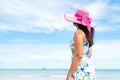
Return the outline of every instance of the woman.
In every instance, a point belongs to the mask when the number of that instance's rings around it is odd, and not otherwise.
[[[94,30],[95,24],[92,23],[92,19],[90,18],[89,17],[89,12],[87,10],[83,9],[80,8],[79,10],[78,8],[75,14],[76,15],[65,14],[64,16],[67,21],[72,22],[73,22],[74,26],[78,27],[77,28],[77,29],[74,34],[73,40],[71,42],[70,47],[72,51],[72,62],[69,70],[67,76],[66,80],[95,80],[95,71],[91,60],[90,59],[92,55],[92,48],[93,42]]]

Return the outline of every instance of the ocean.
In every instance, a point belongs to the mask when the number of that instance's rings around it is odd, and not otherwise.
[[[0,80],[65,80],[67,73],[68,70],[66,69],[0,69]],[[96,72],[96,80],[120,80],[120,69],[97,69]]]

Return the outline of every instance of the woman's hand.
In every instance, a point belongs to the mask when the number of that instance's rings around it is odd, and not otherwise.
[[[70,78],[72,77],[68,75],[66,79],[67,80],[73,80]]]

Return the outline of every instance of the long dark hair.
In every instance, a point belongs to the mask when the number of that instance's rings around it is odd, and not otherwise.
[[[94,28],[91,28],[91,33],[88,31],[87,26],[82,25],[77,23],[73,23],[73,24],[83,31],[85,34],[86,35],[86,39],[87,39],[89,43],[89,47],[91,47],[94,43],[93,36],[94,38],[94,32],[95,32]]]

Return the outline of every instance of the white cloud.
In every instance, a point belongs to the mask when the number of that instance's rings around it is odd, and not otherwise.
[[[115,10],[119,11],[120,9],[120,5],[117,5],[117,3],[115,4],[111,5],[113,6],[109,5],[109,9],[114,10]]]
[[[7,68],[5,67],[10,68],[37,68],[35,67],[40,68],[44,67],[49,68],[61,68],[59,67],[63,68],[67,68],[70,62],[71,57],[71,53],[67,44],[7,44],[5,45],[1,45],[0,48],[0,66],[1,64],[0,68]],[[50,63],[54,64],[52,65],[48,65],[50,61]],[[56,66],[53,65],[61,65],[62,66]]]
[[[120,30],[119,29],[118,25],[119,27],[119,22],[120,18],[119,15],[120,11],[119,13],[120,6],[119,5],[109,4],[109,0],[104,1],[106,0],[99,0],[97,1],[96,1],[92,3],[91,3],[84,7],[86,8],[90,11],[91,15],[91,16],[93,19],[93,21],[95,21],[97,25],[96,30],[98,32],[108,32]]]
[[[60,10],[56,9],[60,7],[59,2],[57,2],[55,1],[54,3],[50,1],[49,4],[44,4],[47,2],[45,1],[38,1],[34,3],[41,3],[41,5],[35,5],[35,4],[33,5],[28,2],[26,2],[22,0],[18,0],[18,1],[13,0],[11,1],[1,1],[1,8],[0,8],[2,12],[0,13],[4,13],[6,15],[13,16],[11,17],[16,17],[17,19],[17,21],[14,21],[14,18],[13,21],[11,21],[12,19],[8,22],[14,22],[14,26],[10,24],[6,25],[5,24],[4,22],[4,27],[0,26],[1,29],[6,30],[6,26],[7,28],[7,30],[19,31],[26,32],[53,32],[55,29],[62,30],[64,29],[66,25],[63,20],[63,14]]]
[[[34,1],[34,3],[31,1],[28,2],[23,0],[13,0],[9,1],[10,0],[6,1],[0,1],[0,7],[1,13],[0,15],[3,16],[10,16],[4,18],[6,21],[1,22],[0,27],[1,30],[4,31],[12,31],[29,32],[44,32],[48,33],[53,32],[56,30],[65,30],[63,29],[72,30],[73,32],[73,28],[69,27],[71,25],[66,22],[65,21],[63,17],[64,13],[68,11],[68,12],[74,12],[73,11],[73,9],[74,9],[79,7],[83,7],[88,9],[90,12],[94,20],[99,19],[103,18],[103,17],[106,12],[108,8],[108,4],[106,3],[109,1],[102,1],[98,0],[93,2],[87,1],[83,1],[82,3],[78,1],[73,1],[71,0],[68,4],[68,1],[56,1],[54,0],[50,1],[46,0],[42,1]],[[85,5],[80,5],[80,4],[84,4]],[[72,10],[72,11],[71,10],[70,8],[73,8]],[[87,3],[86,5],[83,3]],[[103,30],[102,28],[101,30]],[[71,4],[71,7],[70,6]],[[96,6],[98,7],[95,7]]]
[[[120,40],[104,40],[106,41],[102,41],[96,42],[96,43],[93,47],[93,60],[96,66],[96,68],[111,69],[118,69],[120,66],[119,62],[120,60],[119,55],[120,57],[119,51],[120,53],[120,48],[119,50],[120,44]]]
[[[114,31],[120,28],[115,26],[114,27],[112,26],[100,26],[100,25],[96,27],[95,30],[96,31],[102,33],[112,31]]]
[[[36,33],[41,32],[50,33],[55,31],[56,30],[62,30],[66,29],[67,30],[74,31],[74,28],[70,27],[70,23],[66,22],[63,16],[65,12],[66,14],[67,12],[71,13],[74,13],[76,9],[77,8],[81,7],[86,8],[89,12],[90,10],[90,15],[95,23],[97,20],[97,24],[98,26],[102,24],[105,25],[105,27],[98,27],[98,29],[95,29],[99,32],[102,32],[109,31],[109,30],[106,26],[108,26],[113,23],[117,25],[119,25],[119,10],[120,6],[119,5],[115,5],[109,4],[109,0],[102,0],[90,1],[84,0],[83,2],[79,1],[65,1],[63,0],[59,1],[53,0],[49,1],[49,0],[40,1],[38,0],[33,2],[31,1],[17,0],[10,0],[12,1],[6,0],[8,1],[2,0],[0,4],[0,16],[3,16],[4,19],[1,18],[0,29],[0,31],[13,31],[28,32],[32,32]],[[119,29],[118,28],[117,26],[115,30]],[[112,11],[112,15],[110,14]],[[105,22],[102,21],[105,20]],[[110,27],[112,27],[111,25]]]
[[[116,15],[113,16],[112,15],[108,21],[108,23],[114,23],[115,25],[115,22],[117,26],[118,24],[119,26],[120,16]]]
[[[71,60],[71,52],[68,44],[5,44],[7,45],[3,44],[5,45],[0,45],[0,63],[1,67],[0,68],[18,68],[40,68],[44,67],[51,68],[68,68],[70,66]],[[96,68],[119,68],[120,66],[119,62],[120,58],[119,60],[120,53],[119,55],[120,49],[119,51],[120,44],[120,40],[106,40],[104,41],[100,41],[96,42],[94,46],[93,47],[93,58],[92,56],[93,61],[95,64]],[[51,64],[53,65],[50,65]],[[118,65],[115,65],[116,64]],[[29,64],[29,67],[28,66]]]
[[[89,11],[92,18],[95,19],[100,19],[104,17],[105,15],[107,5],[107,1],[102,2],[104,1],[98,1],[91,3],[84,7],[87,9],[89,10],[87,11]]]

